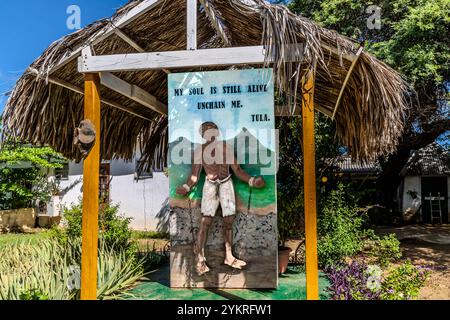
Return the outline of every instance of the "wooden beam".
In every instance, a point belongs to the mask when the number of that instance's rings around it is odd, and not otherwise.
[[[61,59],[59,63],[54,67],[50,70],[50,74],[55,72],[80,55],[82,50],[89,45],[95,45],[99,43],[115,33],[115,29],[124,27],[152,9],[166,0],[144,0],[115,21],[108,27],[106,29],[102,28],[79,47],[69,54]]]
[[[151,53],[121,54],[115,55],[93,56],[82,56],[79,61],[78,71],[82,73],[136,71],[161,69],[206,67],[249,64],[256,64],[260,65],[266,63],[265,50],[263,46],[250,46],[248,47],[242,47],[222,48],[180,51],[174,51]],[[288,49],[290,53],[289,61],[295,61],[299,59],[298,54],[303,51],[303,45],[299,44]]]
[[[119,28],[116,28],[115,31],[116,35],[118,36],[128,44],[132,47],[138,52],[140,53],[144,53],[145,51],[142,47],[133,40]]]
[[[87,41],[70,53],[65,56],[50,70],[49,74],[52,74],[67,64],[80,55],[82,50],[89,45],[96,45],[109,37],[115,33],[117,28],[122,28],[129,24],[161,3],[162,3],[166,0],[143,0],[143,1],[111,24],[108,28],[103,28],[93,35]],[[349,53],[345,53],[341,52],[341,56],[345,59],[351,61],[355,59],[356,55]],[[323,49],[335,54],[339,54],[338,49],[322,44]],[[225,37],[224,42],[229,46],[229,41]],[[218,33],[223,37],[222,31]]]
[[[197,0],[187,0],[187,50],[197,50],[197,22],[198,4]]]
[[[68,82],[64,80],[51,76],[47,78],[39,73],[36,69],[32,68],[28,68],[28,71],[33,74],[38,78],[48,81],[48,82],[65,88],[79,94],[84,95],[84,91],[83,89]],[[100,102],[120,110],[128,113],[132,115],[148,121],[153,121],[149,118],[132,111],[125,107],[115,102],[108,99],[102,98]]]
[[[143,48],[132,39],[120,29],[118,27],[115,31],[117,36],[118,36],[124,41],[132,47],[139,53],[145,53],[145,49]],[[161,70],[167,74],[168,74],[172,73],[170,71],[166,69],[163,69]]]
[[[155,97],[146,91],[135,85],[132,85],[125,81],[110,73],[106,72],[102,72],[100,75],[101,83],[102,85],[123,95],[132,100],[137,102],[146,107],[161,114],[166,115],[168,114],[168,109],[167,105],[161,102]]]
[[[98,225],[99,203],[99,186],[100,152],[101,130],[100,89],[99,78],[97,74],[86,74],[85,83],[85,100],[84,111],[85,119],[89,119],[94,125],[96,132],[96,140],[94,146],[87,157],[84,162],[83,187],[83,203],[82,226],[82,252],[81,275],[81,300],[97,300],[97,290],[98,276],[97,272],[98,254]]]
[[[311,71],[304,82],[302,87],[303,92],[302,113],[303,121],[302,125],[303,129],[303,143],[304,165],[304,192],[305,224],[306,252],[306,270],[307,300],[319,300],[319,294],[318,254],[317,243],[317,213],[316,190],[315,139],[315,119],[314,96],[314,85],[315,81],[313,72]]]
[[[84,47],[81,54],[82,54],[82,56],[86,57],[90,57],[96,54],[93,53],[93,47],[91,46],[87,46],[85,47]]]

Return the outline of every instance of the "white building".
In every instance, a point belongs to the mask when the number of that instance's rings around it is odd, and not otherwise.
[[[399,194],[400,206],[405,214],[410,213],[416,216],[421,223],[449,223],[450,211],[450,154],[436,143],[433,143],[412,154],[407,164],[402,170],[400,174],[403,178],[402,182],[399,188]]]
[[[436,143],[432,143],[427,146],[412,153],[407,163],[400,173],[402,178],[398,190],[397,202],[399,211],[403,213],[404,222],[415,223],[449,223],[450,219],[450,154]],[[375,183],[381,172],[381,168],[378,162],[363,164],[354,162],[348,157],[342,157],[334,164],[338,168],[338,172],[342,173],[342,179],[360,181],[360,187],[365,186],[375,189]]]
[[[165,226],[168,216],[169,180],[163,172],[156,172],[144,174],[138,179],[136,165],[137,161],[127,162],[120,160],[116,160],[102,163],[103,180],[104,184],[109,185],[109,198],[112,204],[120,204],[120,212],[126,216],[133,218],[131,225],[134,230],[157,231],[166,231]],[[66,165],[64,169],[57,169],[55,173],[56,177],[61,189],[65,189],[60,203],[64,206],[79,203],[82,196],[83,163],[78,164],[71,162]]]

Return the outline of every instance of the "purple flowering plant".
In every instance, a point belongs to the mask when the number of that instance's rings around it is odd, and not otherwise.
[[[330,287],[327,289],[333,300],[379,300],[380,296],[380,290],[374,290],[368,286],[369,279],[371,276],[367,271],[368,267],[366,263],[354,261],[350,264],[341,263],[326,268],[325,272],[330,282]]]
[[[327,290],[333,300],[406,300],[413,299],[418,296],[420,290],[423,286],[430,272],[430,267],[414,266],[408,259],[407,261],[384,272],[378,266],[368,265],[364,262],[353,261],[349,264],[341,263],[325,268],[325,272],[330,282],[330,285]]]

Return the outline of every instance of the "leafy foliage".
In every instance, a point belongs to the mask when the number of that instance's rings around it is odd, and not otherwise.
[[[169,261],[169,253],[167,252],[162,252],[157,250],[155,245],[153,248],[140,249],[137,253],[137,258],[142,261],[144,262],[144,268],[145,272],[150,272],[159,268]]]
[[[407,81],[412,84],[417,94],[413,99],[411,95],[411,107],[405,118],[405,129],[396,153],[381,161],[383,171],[378,183],[379,201],[390,210],[396,210],[397,206],[394,202],[397,188],[400,183],[399,172],[406,163],[412,150],[417,150],[437,140],[448,147],[450,139],[450,114],[449,95],[450,69],[448,63],[450,56],[450,48],[447,34],[450,27],[450,2],[446,0],[380,0],[375,2],[370,0],[355,1],[349,0],[292,0],[289,5],[291,10],[313,20],[321,26],[331,29],[365,44],[365,49],[387,63],[402,74]],[[367,26],[373,12],[369,9],[372,4],[381,8],[381,29],[372,29]]]
[[[375,258],[375,262],[383,267],[387,267],[392,262],[402,257],[401,256],[400,243],[394,234],[389,235],[382,237],[377,236],[372,229],[366,229],[366,224],[367,216],[363,213],[359,212],[355,204],[355,198],[350,193],[348,187],[338,183],[337,189],[331,191],[329,195],[325,197],[320,209],[318,221],[318,236],[319,234],[318,246],[319,265],[322,267],[329,267],[341,263],[345,258],[357,255],[369,250],[369,255]]]
[[[45,294],[39,291],[40,290],[33,289],[20,294],[20,299],[18,300],[29,301],[36,301],[49,300],[48,296]]]
[[[318,246],[319,264],[322,266],[329,266],[339,262],[345,257],[354,255],[362,251],[364,246],[363,235],[363,218],[358,213],[356,208],[346,195],[345,187],[341,183],[336,190],[331,191],[330,195],[325,200],[318,219],[318,229],[319,239]]]
[[[0,209],[18,209],[31,206],[32,202],[38,200],[47,201],[51,195],[52,191],[52,187],[48,181],[45,170],[55,168],[60,168],[65,160],[62,156],[51,149],[47,147],[34,147],[26,145],[11,143],[5,143],[0,150]]]
[[[135,239],[169,239],[170,237],[170,235],[166,233],[157,232],[153,231],[133,231],[132,234],[132,238]]]
[[[397,267],[393,268],[385,278],[382,284],[382,289],[381,298],[385,300],[408,300],[416,298],[418,296],[420,289],[424,284],[429,274],[429,270],[422,267],[416,267],[409,260]]]
[[[371,240],[368,241],[371,248],[370,254],[376,258],[376,262],[382,267],[386,267],[392,262],[396,260],[401,258],[402,255],[400,247],[400,242],[397,238],[395,234],[391,234],[385,236],[381,238],[377,236],[373,236]]]
[[[330,287],[327,289],[333,300],[409,300],[417,297],[429,274],[428,270],[422,267],[416,267],[409,260],[396,267],[392,268],[383,274],[381,268],[373,265],[368,265],[354,261],[348,265],[343,263],[326,268],[325,272],[330,281]]]
[[[283,243],[288,238],[300,237],[303,232],[304,223],[303,188],[303,161],[302,138],[302,123],[296,119],[292,119],[282,118],[277,120],[277,127],[279,131],[280,140],[279,153],[280,158],[279,162],[278,181],[278,226],[280,239]],[[340,144],[335,135],[334,125],[331,120],[322,115],[317,114],[315,127],[316,133],[317,178],[317,185],[320,185],[320,181],[322,177],[330,173],[329,160],[334,158],[340,154]],[[323,189],[319,189],[319,194]]]
[[[447,0],[396,0],[392,1],[382,0],[375,2],[368,0],[359,1],[345,0],[292,0],[289,7],[294,11],[308,17],[323,26],[337,31],[358,41],[365,41],[368,50],[404,74],[410,82],[414,84],[416,89],[426,88],[443,89],[450,76],[447,66],[450,55],[450,49],[447,38],[442,36],[448,33],[450,22],[449,12],[450,4]],[[372,4],[381,8],[381,29],[370,29],[367,24],[371,14],[367,10]]]
[[[372,275],[367,272],[368,266],[365,264],[354,261],[349,265],[342,263],[325,268],[325,272],[330,282],[330,286],[326,290],[330,293],[333,300],[379,300],[380,293],[368,287],[369,279]]]
[[[136,248],[135,244],[132,240],[132,231],[129,225],[131,221],[131,218],[127,218],[123,215],[119,213],[120,207],[118,205],[106,206],[101,206],[99,214],[99,236],[104,240],[105,247],[128,251],[133,254]],[[64,229],[53,229],[52,231],[54,236],[58,238],[62,243],[66,243],[76,241],[81,238],[82,232],[82,204],[81,203],[68,207],[64,207],[62,211]]]

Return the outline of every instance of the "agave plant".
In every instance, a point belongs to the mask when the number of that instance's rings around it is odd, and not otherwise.
[[[15,244],[0,248],[0,300],[19,300],[31,297],[35,299],[68,300],[76,299],[79,295],[79,269],[81,253],[81,243],[76,241],[65,246],[60,244],[57,240],[45,239],[37,245],[29,243]],[[98,288],[98,299],[108,299],[115,298],[144,275],[143,260],[137,261],[133,259],[124,251],[109,248],[101,242],[99,248],[98,271],[99,275]]]
[[[144,260],[137,261],[129,258],[129,254],[124,250],[118,251],[108,247],[103,243],[101,242],[99,252],[100,252],[98,264],[98,273],[99,277],[98,296],[99,299],[114,299],[144,276]]]
[[[56,242],[47,240],[41,242],[39,246],[28,244],[17,244],[3,247],[0,253],[2,258],[0,261],[0,300],[21,300],[23,296],[30,292],[37,291],[41,293],[51,300],[69,300],[75,298],[76,292],[69,290],[67,284],[69,280],[69,273],[67,272],[71,259],[71,251],[63,248]]]

